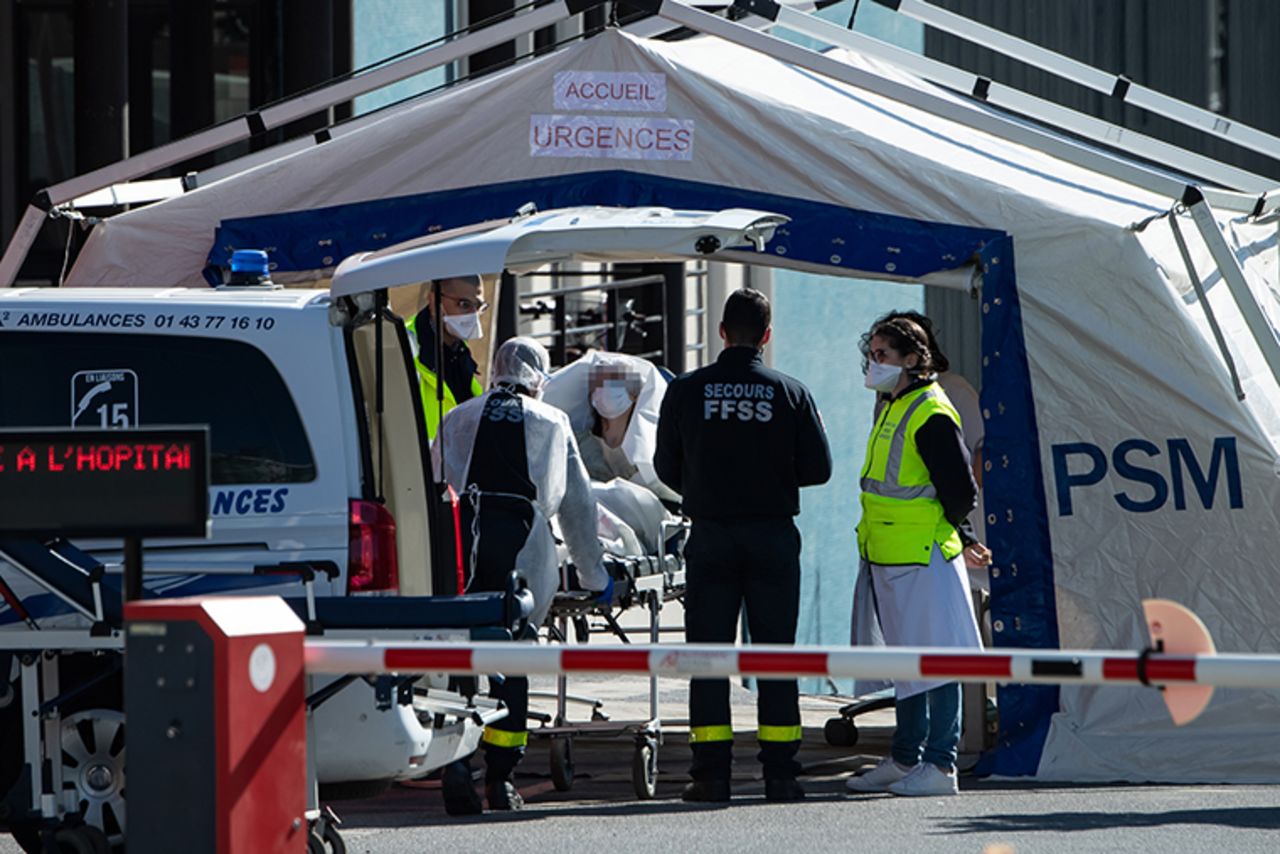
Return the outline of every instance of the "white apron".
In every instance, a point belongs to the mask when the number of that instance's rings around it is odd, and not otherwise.
[[[867,646],[955,647],[981,649],[982,645],[970,598],[968,578],[961,554],[948,562],[935,543],[928,567],[886,567],[862,562],[855,590],[853,614],[853,644]],[[949,680],[897,680],[894,684],[896,696],[901,700],[945,684]],[[885,684],[859,681],[855,689],[859,695],[883,688]]]

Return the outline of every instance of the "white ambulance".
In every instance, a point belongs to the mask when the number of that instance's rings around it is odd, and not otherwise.
[[[411,345],[402,322],[374,295],[389,286],[455,275],[523,270],[566,259],[630,260],[704,256],[752,243],[759,249],[785,217],[754,211],[703,212],[588,208],[529,215],[351,259],[335,277],[333,291],[260,288],[0,289],[0,428],[209,425],[211,455],[209,539],[158,539],[145,542],[145,588],[165,596],[278,592],[283,582],[270,568],[297,563],[337,566],[337,577],[317,579],[317,596],[427,595],[456,592],[456,567],[433,557],[429,451]],[[316,711],[318,780],[368,790],[425,773],[433,713],[411,704],[377,712],[372,688],[358,680]],[[68,773],[91,822],[123,836],[123,722],[119,680],[106,680],[64,712],[64,755],[102,764],[118,782],[108,790],[94,790],[91,775]],[[0,573],[30,619],[44,628],[85,624],[66,602],[0,561]],[[466,755],[479,737],[478,724],[464,721],[457,731],[436,733],[440,750]],[[12,690],[0,697],[0,742],[19,744],[21,731]],[[76,543],[118,573],[122,554],[119,540]],[[6,748],[0,761],[0,799],[10,786],[22,758]],[[0,601],[0,632],[30,630],[19,611]],[[70,655],[63,668],[92,670],[99,664]],[[14,682],[16,661],[0,676]]]

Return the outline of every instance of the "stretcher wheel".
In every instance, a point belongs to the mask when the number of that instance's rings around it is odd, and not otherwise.
[[[572,742],[572,737],[552,737],[550,748],[550,764],[551,776],[555,789],[562,792],[568,791],[573,787],[574,769]]]
[[[844,717],[838,717],[827,720],[824,726],[824,737],[829,745],[840,747],[852,747],[858,742],[858,730],[856,725],[851,719]]]
[[[327,854],[324,842],[321,836],[313,829],[307,834],[307,854]]]
[[[637,741],[632,764],[632,780],[635,793],[639,799],[646,800],[654,798],[656,794],[656,785],[658,772],[657,761],[657,741],[649,737]]]

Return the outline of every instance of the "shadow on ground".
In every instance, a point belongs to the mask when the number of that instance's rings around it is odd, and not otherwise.
[[[1174,825],[1193,825],[1240,829],[1271,830],[1280,829],[1280,807],[1228,807],[1211,809],[1185,809],[1154,812],[1112,812],[1094,811],[988,815],[942,821],[938,833],[943,834],[967,833],[1062,832],[1168,827]]]
[[[452,817],[445,812],[438,781],[427,780],[398,785],[376,798],[330,803],[346,827],[367,829],[421,825],[444,826],[496,821],[520,822],[575,815],[606,816],[642,816],[731,809],[765,803],[754,737],[739,732],[735,745],[733,800],[728,804],[687,804],[678,799],[687,779],[689,752],[685,733],[669,732],[659,750],[659,774],[655,799],[643,801],[636,796],[631,777],[633,745],[631,739],[574,739],[575,773],[570,791],[557,791],[548,773],[550,757],[547,740],[532,738],[528,752],[514,780],[526,803],[526,810],[514,813],[492,813],[471,817]],[[870,726],[856,747],[827,746],[820,729],[806,727],[799,758],[804,768],[803,781],[812,802],[844,800],[843,778],[874,762],[887,750],[889,730]],[[484,760],[476,758],[477,788],[482,789],[480,778]]]

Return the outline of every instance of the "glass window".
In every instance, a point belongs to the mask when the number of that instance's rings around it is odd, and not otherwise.
[[[17,131],[18,160],[13,169],[19,213],[36,192],[76,175],[75,148],[74,62],[71,8],[30,8],[20,3],[12,13],[16,26],[13,44],[15,57],[0,56],[0,62],[16,62],[15,116]],[[64,222],[53,221],[41,229],[20,273],[21,278],[54,280],[58,275],[71,231]],[[11,14],[6,8],[0,15],[7,16]]]
[[[408,4],[395,0],[352,0],[352,35],[355,69],[363,68],[443,36],[453,29],[453,3]],[[446,68],[435,68],[361,96],[355,99],[355,113],[361,115],[432,89],[451,79]]]
[[[25,49],[26,117],[29,134],[26,144],[26,166],[30,192],[24,197],[75,174],[74,68],[71,14],[67,9],[34,9],[24,15],[25,31],[21,49]]]
[[[214,97],[215,121],[221,122],[248,112],[250,107],[251,33],[253,10],[252,4],[230,4],[215,9],[213,26]],[[217,162],[225,162],[249,153],[250,147],[248,140],[219,150],[214,157]]]
[[[316,478],[316,465],[302,423],[286,384],[264,353],[247,343],[232,340],[151,335],[39,333],[4,331],[0,339],[0,428],[91,426],[151,426],[209,424],[212,484],[308,482]]]

